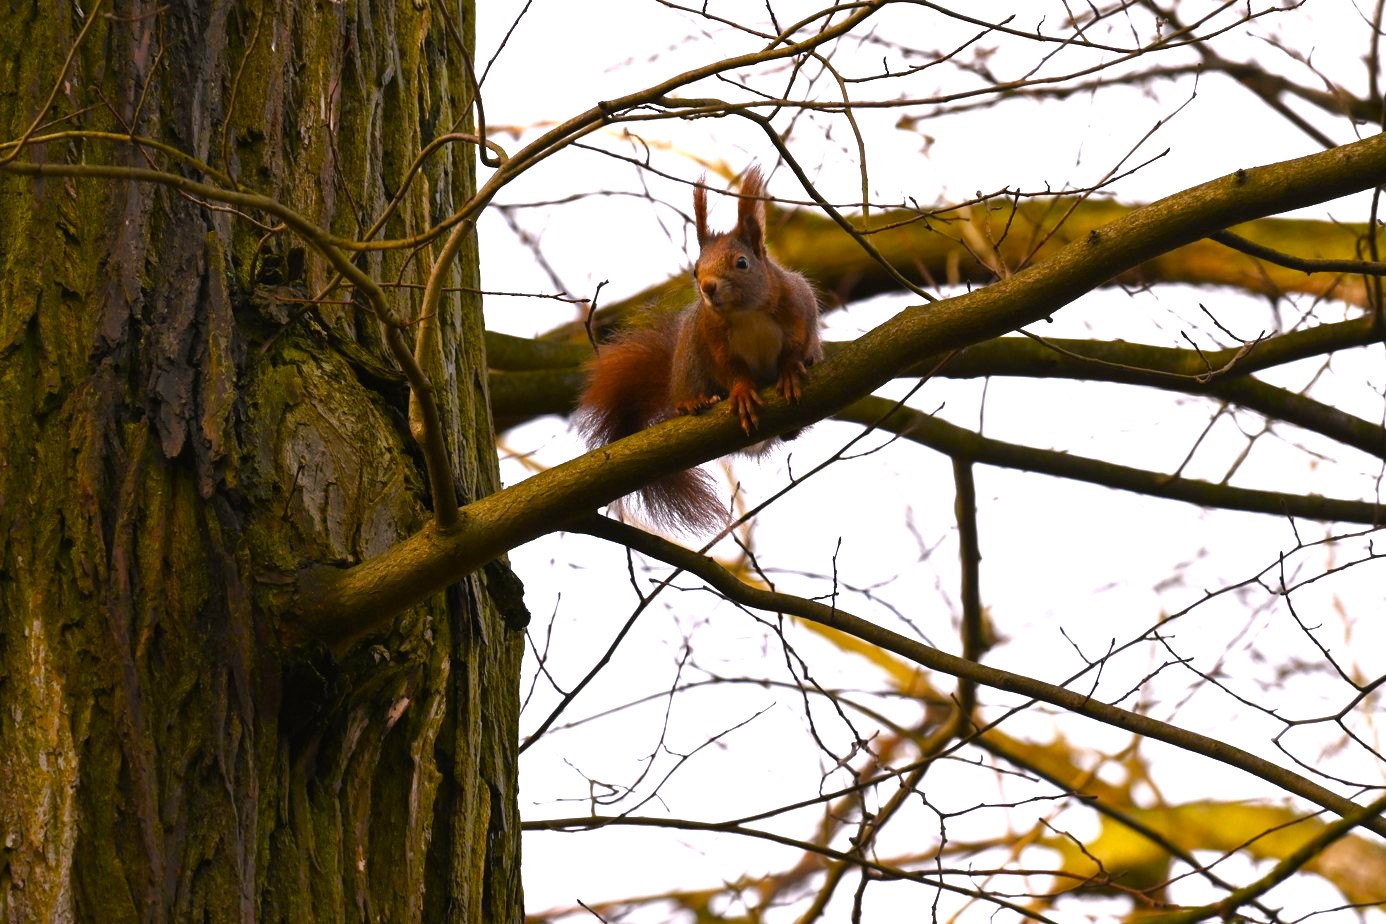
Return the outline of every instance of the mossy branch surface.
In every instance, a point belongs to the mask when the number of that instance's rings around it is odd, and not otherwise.
[[[1165,252],[1241,222],[1326,201],[1370,187],[1386,176],[1386,134],[1278,164],[1240,170],[1140,208],[1062,248],[1053,258],[988,287],[933,304],[908,308],[820,364],[799,405],[791,407],[770,396],[756,440],[833,415],[930,355],[989,340],[1046,317],[1115,276]],[[380,556],[349,569],[312,569],[304,575],[294,608],[300,629],[315,638],[357,633],[447,585],[515,546],[552,531],[664,473],[716,458],[751,442],[728,415],[714,413],[668,422],[582,456],[462,508],[459,526],[445,536],[427,527]]]

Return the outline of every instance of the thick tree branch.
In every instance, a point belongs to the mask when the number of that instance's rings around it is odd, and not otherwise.
[[[909,308],[820,364],[799,405],[791,407],[769,394],[756,440],[825,418],[866,395],[924,357],[987,340],[1049,316],[1085,292],[1155,256],[1229,226],[1273,213],[1329,200],[1375,185],[1386,175],[1386,134],[1273,166],[1245,169],[1184,191],[1140,209],[1064,248],[1048,262],[1028,268],[992,286],[926,306]],[[374,559],[348,569],[317,569],[303,576],[296,596],[297,628],[315,638],[344,639],[366,631],[515,546],[552,531],[664,473],[719,457],[751,442],[730,415],[716,413],[670,421],[567,462],[463,508],[460,526],[446,536],[428,527]]]

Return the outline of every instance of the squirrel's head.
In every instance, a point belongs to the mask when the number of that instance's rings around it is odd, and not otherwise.
[[[695,287],[702,301],[720,313],[761,308],[768,296],[768,276],[765,238],[764,181],[759,167],[751,167],[744,176],[738,201],[738,222],[730,232],[712,233],[707,226],[707,190],[701,179],[694,189],[694,213],[700,253],[694,268]]]

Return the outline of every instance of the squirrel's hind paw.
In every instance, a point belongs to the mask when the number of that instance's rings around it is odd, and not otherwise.
[[[711,395],[700,396],[676,403],[674,407],[675,412],[680,415],[695,415],[719,403],[722,399],[720,395]]]

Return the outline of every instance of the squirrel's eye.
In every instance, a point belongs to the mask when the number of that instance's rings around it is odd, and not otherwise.
[[[735,263],[736,268],[740,270],[748,270],[749,264],[745,256],[738,256]]]

